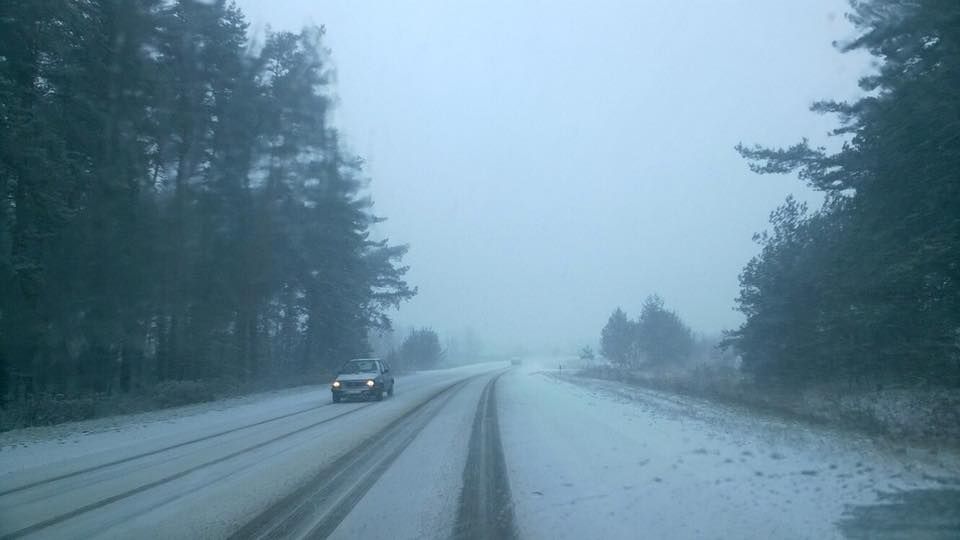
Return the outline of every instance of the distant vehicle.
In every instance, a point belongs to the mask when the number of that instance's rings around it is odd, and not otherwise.
[[[515,357],[511,359],[511,365],[517,366],[522,364],[522,360],[519,358]]]
[[[377,358],[361,358],[348,361],[341,367],[336,378],[331,384],[332,399],[335,404],[344,399],[356,399],[367,400],[371,398],[381,401],[385,394],[393,396],[395,381],[387,364]]]

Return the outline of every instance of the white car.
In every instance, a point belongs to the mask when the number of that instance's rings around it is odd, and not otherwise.
[[[388,365],[379,359],[375,358],[361,358],[348,361],[340,370],[336,378],[331,384],[332,399],[335,404],[344,399],[368,399],[373,398],[379,401],[383,399],[384,394],[393,396],[395,382]]]

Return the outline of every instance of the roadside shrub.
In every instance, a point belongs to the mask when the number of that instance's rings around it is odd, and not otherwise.
[[[225,385],[220,381],[184,380],[186,381],[165,381],[157,384],[153,390],[153,397],[158,408],[166,408],[214,400],[222,395]]]
[[[51,425],[88,419],[97,416],[97,398],[93,396],[77,398],[66,398],[61,395],[41,394],[30,397],[21,403],[14,404],[3,410],[0,416],[0,432],[24,426],[43,425]]]
[[[804,392],[803,409],[824,420],[844,419],[849,423],[898,437],[914,437],[960,441],[960,391],[951,389],[897,388],[877,389],[840,387],[833,385],[821,385]]]
[[[165,381],[149,387],[138,388],[136,392],[109,395],[102,393],[70,398],[57,394],[43,394],[30,397],[18,402],[8,402],[4,407],[0,407],[0,432],[34,426],[52,425],[114,415],[131,414],[210,401],[267,390],[328,382],[334,376],[329,373],[320,373],[315,376],[263,379],[240,386],[236,380],[225,378],[207,380]]]
[[[608,366],[590,366],[579,371],[580,376],[618,381],[632,385],[746,407],[752,410],[894,438],[907,438],[922,441],[944,443],[955,446],[960,439],[960,391],[952,389],[911,388],[889,388],[878,390],[874,387],[851,388],[848,384],[821,384],[798,393],[773,386],[757,384],[735,369],[711,366],[700,366],[684,371],[629,370]]]

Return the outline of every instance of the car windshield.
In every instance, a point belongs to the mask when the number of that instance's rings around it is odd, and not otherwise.
[[[376,365],[375,361],[368,360],[366,361],[353,361],[346,363],[340,371],[341,374],[351,374],[373,372],[377,371]]]

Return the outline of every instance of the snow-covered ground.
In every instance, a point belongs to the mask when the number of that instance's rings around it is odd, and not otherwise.
[[[452,369],[421,372],[397,378],[395,395],[383,402],[331,404],[329,389],[322,387],[255,397],[238,403],[222,403],[154,413],[150,422],[142,422],[142,415],[102,420],[110,429],[97,431],[89,422],[51,428],[49,438],[42,437],[42,430],[30,430],[18,445],[16,431],[6,434],[7,445],[0,456],[0,536],[106,501],[102,506],[41,529],[38,536],[50,538],[100,536],[123,538],[138,537],[221,537],[233,531],[266,506],[296,488],[318,470],[344,454],[440,390],[457,381],[501,367],[483,364]],[[110,463],[110,467],[7,494],[8,490]],[[173,479],[138,492],[143,487],[169,478]]]
[[[858,507],[873,508],[883,493],[943,491],[946,510],[958,501],[955,490],[960,484],[957,456],[933,456],[921,450],[893,453],[863,438],[769,418],[759,418],[738,410],[662,393],[639,390],[614,382],[559,378],[553,365],[547,373],[532,367],[503,380],[500,396],[501,427],[521,537],[529,538],[831,538],[861,532],[873,524],[858,522]],[[904,538],[957,538],[957,511],[953,510],[952,525],[927,537],[924,521],[938,516],[917,514],[931,509],[916,508],[908,519],[917,528],[904,530]]]
[[[219,538],[262,531],[281,536],[316,535],[338,538],[426,538],[475,537],[478,520],[502,519],[522,538],[791,538],[880,537],[892,531],[903,538],[960,538],[960,462],[955,455],[880,446],[865,438],[748,413],[702,401],[610,383],[559,375],[557,358],[511,368],[503,363],[424,372],[398,378],[396,396],[379,403],[331,404],[327,387],[302,388],[171,410],[3,434],[0,444],[0,536],[144,538]],[[506,480],[507,485],[478,481],[473,471]],[[468,491],[479,506],[464,503]]]
[[[0,485],[3,485],[3,475],[20,470],[74,460],[88,455],[121,452],[131,454],[160,445],[164,446],[227,430],[272,418],[332,404],[328,385],[300,387],[256,394],[248,396],[129,415],[114,416],[58,425],[27,428],[0,433]],[[491,369],[483,364],[458,368],[417,372],[397,377],[398,393],[404,386],[420,387],[450,380],[462,375],[472,374]]]

